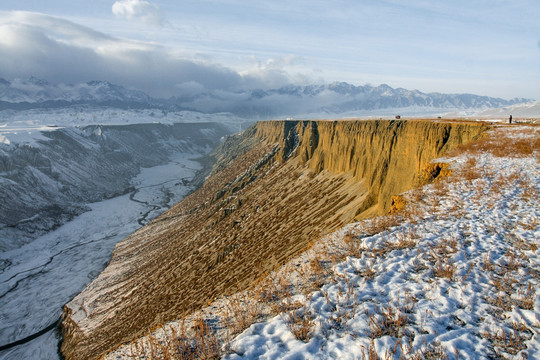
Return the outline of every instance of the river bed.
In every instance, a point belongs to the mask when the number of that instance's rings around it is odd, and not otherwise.
[[[0,254],[0,359],[60,359],[58,352],[59,335],[56,325],[62,313],[62,306],[76,295],[105,268],[117,243],[179,201],[192,190],[188,183],[201,166],[194,159],[201,154],[183,153],[172,156],[168,164],[154,167],[141,169],[141,173],[132,181],[134,190],[127,194],[88,205],[92,209],[75,218],[70,222],[22,247]]]

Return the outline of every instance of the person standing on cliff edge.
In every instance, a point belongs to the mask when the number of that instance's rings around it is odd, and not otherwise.
[[[509,118],[509,124],[513,123],[512,122],[512,115],[510,115]]]

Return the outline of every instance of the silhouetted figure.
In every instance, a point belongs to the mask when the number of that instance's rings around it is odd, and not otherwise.
[[[512,121],[512,115],[510,115],[509,118],[509,122],[511,125]]]

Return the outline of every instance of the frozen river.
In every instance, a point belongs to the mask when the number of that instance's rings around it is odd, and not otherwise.
[[[62,306],[78,293],[106,267],[115,244],[183,198],[192,189],[187,185],[201,165],[192,159],[201,154],[175,154],[168,164],[144,169],[133,181],[134,189],[131,193],[88,205],[92,210],[82,214],[68,223],[20,248],[0,253],[0,359],[59,359],[58,350],[59,335],[57,326],[62,313]]]

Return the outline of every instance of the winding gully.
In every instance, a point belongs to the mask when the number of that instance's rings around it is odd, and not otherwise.
[[[83,214],[56,230],[19,249],[0,254],[0,332],[0,359],[28,358],[61,359],[58,353],[59,329],[63,305],[79,292],[106,267],[116,243],[160,214],[192,190],[189,183],[200,166],[185,156],[174,159],[169,164],[141,170],[141,174],[134,180],[135,186],[131,193],[89,205],[93,210]]]

